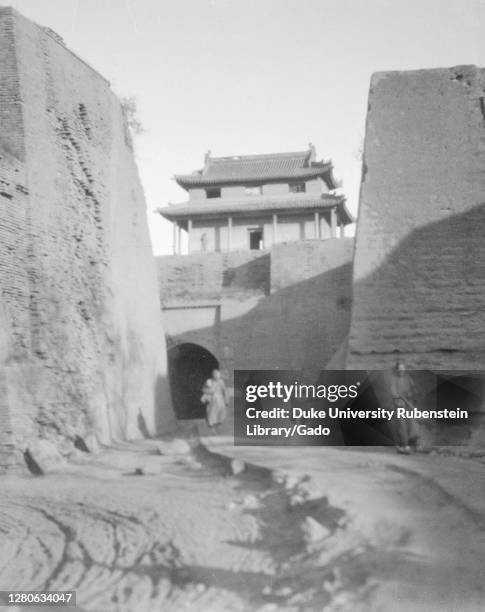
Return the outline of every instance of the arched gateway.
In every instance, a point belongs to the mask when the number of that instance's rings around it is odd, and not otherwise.
[[[178,419],[200,419],[205,417],[205,408],[200,399],[204,382],[211,376],[212,370],[219,367],[219,362],[208,350],[199,345],[191,343],[185,343],[172,347],[168,352],[168,358],[169,376],[173,402],[175,413]]]

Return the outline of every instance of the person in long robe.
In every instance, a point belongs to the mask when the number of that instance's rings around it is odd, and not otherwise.
[[[221,374],[219,370],[215,369],[212,373],[212,377],[207,380],[204,385],[201,400],[206,406],[206,420],[209,427],[215,430],[216,434],[220,432],[220,427],[227,417],[227,408],[228,404],[226,388]]]

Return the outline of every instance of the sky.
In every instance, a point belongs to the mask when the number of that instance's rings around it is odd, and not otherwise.
[[[108,79],[119,97],[135,96],[143,133],[135,139],[136,156],[147,202],[147,216],[155,255],[172,253],[171,225],[154,212],[157,207],[186,200],[186,193],[172,180],[173,175],[202,168],[204,155],[209,149],[214,156],[237,155],[306,150],[310,141],[316,145],[318,159],[333,160],[335,177],[343,181],[342,190],[352,213],[357,214],[362,150],[369,83],[372,72],[474,64],[485,66],[485,0],[5,0],[29,18],[56,31],[72,49]]]

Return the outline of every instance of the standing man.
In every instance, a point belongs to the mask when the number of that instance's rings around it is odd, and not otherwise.
[[[410,409],[414,409],[415,405],[415,391],[413,382],[411,377],[406,370],[406,366],[403,360],[398,359],[394,367],[391,379],[391,392],[394,404],[395,410],[399,408]],[[399,418],[396,411],[395,424],[395,433],[394,431],[397,453],[410,454],[412,449],[416,448],[418,439],[415,419],[411,418]]]

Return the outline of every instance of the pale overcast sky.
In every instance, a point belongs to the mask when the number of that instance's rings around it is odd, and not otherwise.
[[[485,65],[485,0],[11,0],[5,2],[37,22],[52,28],[64,38],[67,45],[111,81],[114,91],[122,96],[135,96],[145,131],[137,140],[137,158],[147,200],[149,225],[155,254],[170,253],[172,236],[168,224],[152,212],[157,206],[185,200],[185,192],[170,179],[174,173],[189,172],[202,166],[204,154],[209,148],[214,156],[304,150],[310,141],[316,144],[318,157],[333,159],[336,177],[341,179],[350,209],[356,214],[360,174],[359,151],[363,137],[369,79],[372,72],[470,64]]]

